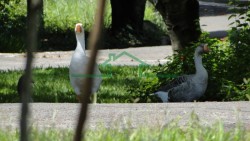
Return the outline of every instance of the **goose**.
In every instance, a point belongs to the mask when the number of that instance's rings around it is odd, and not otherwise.
[[[24,90],[24,73],[19,79],[17,85],[17,94],[18,92],[20,102],[22,102],[22,97]],[[32,96],[29,96],[28,99],[29,102],[33,102]],[[34,82],[32,79],[30,84],[31,86],[32,88],[34,83]]]
[[[77,45],[70,62],[69,71],[70,82],[77,96],[78,101],[80,102],[81,100],[81,96],[84,88],[83,84],[84,80],[84,77],[86,77],[85,72],[87,69],[87,65],[89,61],[89,57],[86,56],[85,47],[85,36],[83,26],[81,23],[79,23],[75,25],[75,33],[76,37]],[[96,103],[96,97],[95,93],[99,88],[102,80],[101,77],[101,73],[99,69],[97,64],[95,64],[94,75],[92,76],[93,78],[93,84],[91,89],[91,93],[94,94],[92,101],[94,103]]]
[[[203,53],[207,53],[209,52],[209,48],[206,44],[202,44],[195,49],[194,58],[195,67],[196,71],[195,74],[187,75],[185,75],[178,77],[172,81],[168,84],[162,87],[156,92],[154,94],[159,97],[162,101],[163,102],[191,102],[195,100],[198,100],[205,92],[207,87],[208,79],[208,74],[205,68],[203,67],[202,62],[202,55]]]

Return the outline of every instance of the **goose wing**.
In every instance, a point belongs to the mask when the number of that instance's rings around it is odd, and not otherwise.
[[[166,92],[172,89],[173,88],[177,87],[182,84],[185,83],[186,83],[190,76],[188,75],[182,75],[184,76],[177,77],[177,78],[173,80],[169,83],[166,85],[161,87],[158,91],[165,91]]]
[[[167,85],[164,86],[160,88],[160,91],[164,91],[169,93],[168,94],[169,102],[178,102],[187,101],[191,101],[190,98],[191,98],[190,93],[192,93],[193,87],[192,83],[192,79],[193,75],[184,75],[177,78],[172,81]]]
[[[193,97],[193,94],[192,94],[194,90],[194,87],[192,83],[192,80],[188,79],[186,81],[175,87],[169,90],[168,94],[169,96],[169,101],[172,102],[184,102],[182,101],[187,102],[192,101]]]

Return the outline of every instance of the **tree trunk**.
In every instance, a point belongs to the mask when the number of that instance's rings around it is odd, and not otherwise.
[[[127,26],[131,26],[133,29],[134,30],[138,32],[142,31],[143,27],[143,21],[145,8],[146,0],[111,0],[112,14],[112,31],[116,32]]]
[[[156,8],[161,14],[162,15],[165,22],[168,27],[170,39],[171,39],[172,47],[173,51],[179,50],[183,48],[189,44],[189,43],[197,41],[199,38],[201,33],[199,21],[199,2],[196,0],[159,0],[157,1],[156,2]]]

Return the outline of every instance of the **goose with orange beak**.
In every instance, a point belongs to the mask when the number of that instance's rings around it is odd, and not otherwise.
[[[70,63],[69,70],[70,82],[77,96],[77,98],[79,101],[80,103],[84,88],[83,84],[86,77],[92,77],[93,79],[93,84],[91,90],[93,97],[92,102],[95,103],[96,103],[96,97],[97,97],[95,93],[97,92],[100,86],[102,80],[100,71],[97,64],[95,64],[95,68],[94,73],[93,75],[89,76],[86,75],[87,66],[89,61],[89,57],[86,56],[85,47],[85,36],[83,27],[81,23],[79,23],[75,25],[75,33],[77,42],[77,46],[74,52]]]
[[[196,72],[195,74],[181,76],[175,79],[168,84],[162,87],[156,92],[154,94],[160,98],[163,102],[192,102],[199,99],[202,95],[203,96],[207,88],[208,80],[208,74],[205,68],[203,67],[202,62],[202,54],[210,52],[208,47],[207,44],[202,44],[195,49],[194,58],[194,60]]]

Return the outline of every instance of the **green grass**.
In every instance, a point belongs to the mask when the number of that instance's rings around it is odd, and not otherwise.
[[[63,50],[73,50],[75,47],[75,39],[74,30],[75,24],[80,22],[83,23],[86,33],[86,38],[88,38],[88,34],[93,24],[96,7],[96,0],[44,0],[43,24],[43,28],[41,28],[39,35],[41,38],[38,49],[40,51]],[[161,42],[161,37],[166,35],[166,26],[159,13],[155,11],[153,6],[147,1],[144,19],[151,22],[151,23],[147,29],[150,31],[145,30],[144,35],[130,35],[130,33],[125,33],[118,37],[114,36],[109,33],[111,25],[111,8],[110,1],[107,1],[105,14],[104,17],[104,22],[105,28],[107,32],[105,35],[105,43],[103,48],[116,48],[136,46],[155,45],[159,45]],[[25,36],[26,29],[24,28],[26,24],[26,19],[27,5],[25,0],[10,0],[10,2],[1,2],[0,5],[1,10],[0,17],[0,22],[5,24],[0,26],[0,40],[1,44],[0,48],[0,52],[25,52]]]
[[[140,102],[146,102],[152,99],[148,97],[148,91],[139,91],[140,87],[142,87],[157,83],[157,77],[142,78],[138,76],[138,67],[124,66],[119,66],[105,67],[99,66],[103,75],[112,73],[112,77],[104,77],[99,90],[97,93],[98,98],[97,99],[97,103],[130,103],[135,101]],[[33,98],[35,102],[76,102],[75,94],[70,84],[69,79],[69,72],[68,68],[45,68],[47,69],[36,68],[33,72],[33,78],[35,82],[33,92]],[[23,71],[18,71],[1,71],[0,74],[0,103],[11,102],[18,102],[19,98],[16,90],[17,88],[17,82]],[[146,67],[141,70],[148,73],[155,67]]]
[[[85,30],[90,31],[92,26],[94,22],[95,11],[96,7],[96,0],[83,1],[81,0],[70,0],[72,1],[64,0],[45,0],[44,3],[44,16],[45,28],[51,28],[55,26],[61,30],[74,29],[75,23],[81,22],[84,26]],[[145,12],[144,20],[148,20],[154,23],[166,31],[166,26],[163,21],[159,13],[155,10],[153,5],[148,2],[147,1]],[[111,6],[110,1],[107,1],[106,6],[104,18],[104,24],[106,28],[109,28],[111,24]]]
[[[90,30],[94,22],[95,12],[97,4],[96,6],[96,0],[85,1],[79,0],[69,0],[71,1],[65,0],[45,0],[44,3],[44,16],[45,28],[50,28],[55,30],[59,29],[60,30],[74,29],[75,24],[80,22],[83,23],[85,29],[88,31]],[[110,1],[107,1],[105,14],[104,23],[107,28],[111,23],[111,6],[109,2]],[[53,28],[52,28],[54,25],[57,28]]]
[[[145,127],[133,129],[133,128],[120,129],[116,128],[110,129],[105,129],[103,126],[95,130],[87,130],[85,133],[85,140],[88,141],[100,141],[98,140],[107,141],[176,141],[174,140],[183,141],[250,141],[250,132],[246,130],[239,126],[229,130],[225,129],[222,122],[218,122],[210,126],[206,126],[202,125],[195,121],[191,121],[187,126],[183,127],[178,126],[176,122],[173,122],[166,126],[162,128],[153,128]],[[36,141],[43,141],[48,140],[59,141],[63,140],[64,141],[72,141],[74,133],[72,130],[57,130],[53,129],[43,130],[39,130],[33,129],[29,135],[31,140]],[[17,141],[19,138],[19,131],[1,131],[0,134],[1,141]]]
[[[161,85],[167,83],[161,80],[167,80],[169,81],[174,78],[181,74],[174,70],[168,71],[165,70],[165,66],[148,66],[144,67],[128,66],[108,66],[110,67],[100,65],[99,67],[103,75],[101,85],[97,93],[97,103],[135,103],[160,102],[158,98],[150,94],[156,91]],[[33,98],[34,102],[44,102],[61,103],[66,102],[73,103],[77,102],[75,93],[70,83],[69,76],[69,72],[68,68],[64,67],[62,68],[35,68],[33,71],[34,88],[33,89]],[[0,71],[0,103],[12,103],[19,102],[19,97],[17,93],[17,81],[24,71],[18,70],[12,71]],[[231,99],[226,99],[226,101],[245,100],[249,97],[249,83],[244,85],[244,89],[236,91],[239,93],[232,95],[230,95]],[[202,101],[210,101],[209,99],[211,94],[219,95],[214,92],[215,86],[212,90],[211,85],[207,90],[203,99],[199,99]],[[226,88],[222,87],[220,91],[225,92],[222,98],[226,98],[230,94],[226,93]],[[214,79],[219,79],[212,77],[211,84],[213,84]],[[220,99],[216,99],[212,101],[221,101]],[[145,75],[142,77],[139,75],[141,74]],[[235,86],[230,84],[229,87]],[[173,67],[173,63],[169,68]],[[162,70],[165,72],[162,75]]]
[[[159,12],[155,9],[154,5],[153,5],[149,2],[147,0],[146,7],[144,14],[145,14],[144,19],[145,20],[151,21],[151,22],[156,24],[159,28],[160,30],[164,32],[168,32],[168,30],[166,24],[165,24],[163,19]]]

